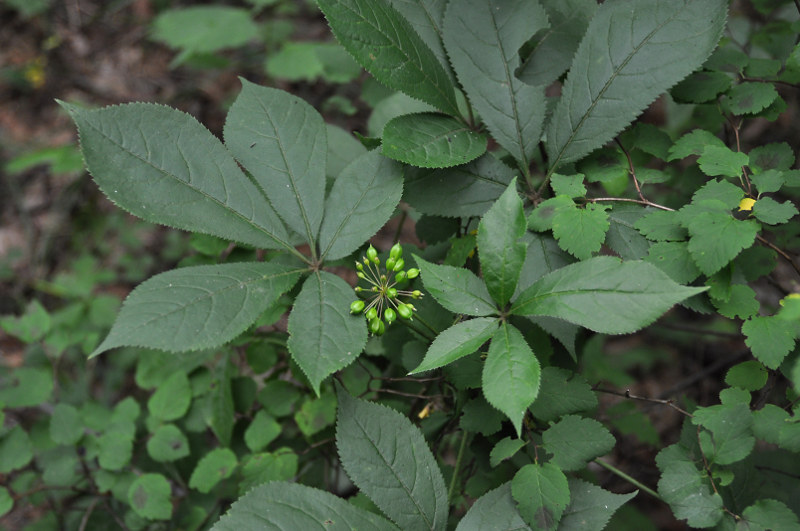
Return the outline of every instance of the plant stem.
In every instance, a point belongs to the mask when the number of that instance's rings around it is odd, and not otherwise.
[[[664,501],[658,493],[643,484],[639,481],[612,465],[595,457],[593,461],[618,476],[633,484],[641,490],[649,494],[660,501]]]
[[[454,468],[453,473],[448,491],[448,501],[451,502],[453,497],[454,492],[458,477],[459,470],[462,462],[467,440],[469,437],[468,432],[464,431],[462,433],[461,441]]]

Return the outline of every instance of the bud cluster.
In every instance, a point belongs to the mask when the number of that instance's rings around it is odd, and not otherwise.
[[[398,318],[411,320],[416,309],[411,303],[401,301],[400,297],[418,299],[422,297],[422,293],[418,290],[408,291],[397,288],[420,275],[417,268],[404,269],[405,263],[402,257],[402,246],[397,242],[391,249],[389,257],[386,261],[383,269],[376,249],[371,244],[362,260],[356,262],[357,276],[368,283],[370,287],[364,288],[358,286],[354,289],[361,298],[351,303],[350,311],[353,315],[363,313],[367,320],[370,333],[374,335],[383,335],[386,325],[390,325]]]

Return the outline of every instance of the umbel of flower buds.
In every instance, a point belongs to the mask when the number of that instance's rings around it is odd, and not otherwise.
[[[416,309],[412,304],[401,299],[419,299],[423,294],[418,290],[409,291],[401,289],[405,283],[419,276],[419,270],[415,268],[405,269],[405,263],[402,257],[402,246],[398,242],[391,248],[388,258],[383,266],[375,248],[371,244],[362,259],[355,264],[358,278],[369,284],[366,288],[357,285],[355,292],[361,297],[350,304],[350,314],[364,314],[371,335],[383,335],[387,325],[391,325],[397,318],[413,320],[413,313]]]

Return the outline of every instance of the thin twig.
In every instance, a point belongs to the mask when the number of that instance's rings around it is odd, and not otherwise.
[[[645,199],[646,200],[628,198],[606,197],[602,197],[600,198],[587,198],[587,202],[629,202],[633,203],[640,204],[662,210],[669,211],[674,211],[676,210],[662,205],[657,204]]]
[[[591,388],[593,391],[605,393],[630,399],[664,405],[668,406],[686,416],[693,417],[693,415],[677,406],[672,399],[661,399],[645,397],[632,394],[628,389],[624,393],[613,390],[601,388],[595,386]]]
[[[642,491],[647,493],[659,500],[663,501],[663,498],[655,491],[616,467],[596,457],[593,461],[599,465],[625,480],[631,483]]]
[[[797,273],[800,274],[800,268],[791,256],[787,253],[770,242],[760,235],[756,235],[756,237],[760,242],[769,247],[775,251],[788,261]]]
[[[644,196],[637,178],[636,175],[634,166],[630,154],[618,138],[614,139],[616,144],[620,147],[626,158],[628,163],[628,171],[633,180],[635,187],[641,201],[646,203],[650,203]]]

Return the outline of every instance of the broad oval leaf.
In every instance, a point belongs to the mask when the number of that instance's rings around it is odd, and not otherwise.
[[[316,0],[324,14],[334,35],[348,52],[381,83],[426,102],[446,113],[459,116],[453,85],[448,75],[434,54],[406,19],[385,0]]]
[[[542,434],[544,446],[553,456],[553,462],[563,470],[578,470],[584,467],[587,461],[611,451],[616,443],[612,434],[599,422],[590,418],[584,418],[574,415],[566,415],[557,423],[552,425]]]
[[[417,113],[399,116],[389,121],[383,129],[382,150],[387,157],[419,167],[430,168],[442,168],[465,164],[485,154],[487,146],[487,139],[485,135],[473,131],[463,123],[449,116],[438,113]]]
[[[708,289],[682,286],[676,283],[652,264],[640,261],[624,262],[613,257],[601,256],[566,266],[544,276],[519,295],[513,302],[512,313],[519,315],[534,315],[556,317],[598,332],[613,334],[630,333],[650,324],[678,302]]]
[[[490,153],[487,153],[466,165],[443,169],[431,169],[409,168],[406,175],[404,200],[422,213],[439,216],[458,217],[482,216],[505,190],[515,174],[513,170],[507,166]]]
[[[376,233],[388,220],[401,198],[403,187],[403,169],[401,165],[380,155],[376,150],[364,154],[351,162],[336,179],[326,202],[325,213],[319,237],[321,258],[332,260],[345,257],[354,251],[365,241]]]
[[[515,475],[512,481],[512,495],[517,503],[517,509],[528,524],[539,530],[555,530],[563,513],[570,501],[570,492],[567,478],[562,471],[552,461],[541,465],[537,463],[523,466]]]
[[[415,255],[413,256],[420,270],[423,283],[426,290],[445,308],[453,312],[474,316],[486,316],[498,312],[483,281],[468,269],[430,263]]]
[[[532,530],[524,521],[517,510],[516,505],[512,497],[511,482],[508,482],[482,496],[473,504],[457,526],[456,531],[474,531],[483,530],[504,531],[527,531]]]
[[[548,26],[547,14],[536,0],[461,0],[449,4],[444,20],[443,39],[454,69],[470,101],[498,143],[510,152],[523,168],[527,168],[539,141],[545,116],[546,104],[544,87],[535,87],[524,83],[515,76],[515,71],[521,63],[518,51],[536,32]]]
[[[477,318],[458,323],[440,333],[429,347],[424,359],[420,365],[409,374],[414,374],[442,367],[474,352],[493,336],[498,324],[498,320],[491,318]]]
[[[445,530],[449,506],[443,477],[422,433],[403,415],[385,406],[353,398],[338,385],[337,389],[338,405],[336,433],[336,443],[341,462],[351,480],[388,516],[403,530]]]
[[[287,226],[304,237],[306,242],[313,245],[323,216],[327,146],[326,127],[319,113],[305,101],[282,90],[261,86],[242,80],[242,90],[228,113],[224,129],[224,136],[227,147],[249,172]]]
[[[101,190],[118,206],[145,220],[191,231],[209,234],[263,248],[295,248],[289,243],[286,230],[261,191],[243,173],[220,141],[190,115],[162,105],[143,103],[134,103],[93,110],[86,110],[62,103],[78,126],[82,151],[87,167]]]
[[[350,531],[354,529],[367,529],[379,531],[397,531],[397,527],[380,516],[357,507],[352,504],[325,491],[294,483],[282,482],[271,482],[256,487],[237,500],[212,528],[213,531],[262,531],[266,529],[324,529],[334,531]]]
[[[577,160],[605,143],[625,127],[654,99],[700,66],[715,48],[725,23],[728,1],[724,0],[618,0],[605,2],[599,6],[577,51],[547,131],[547,150],[551,171],[563,164]]]
[[[483,217],[479,224],[477,242],[483,278],[488,290],[499,307],[505,306],[515,291],[526,255],[527,243],[519,240],[526,234],[527,224],[521,200],[518,195],[515,178],[504,193]]]
[[[154,276],[136,287],[126,299],[109,334],[90,356],[95,356],[109,349],[121,346],[145,347],[177,352],[217,347],[234,338],[254,322],[262,312],[282,294],[293,287],[301,272],[285,265],[253,262],[197,266],[177,269]]]
[[[521,431],[521,423],[526,410],[538,396],[541,373],[541,365],[520,331],[513,326],[504,322],[494,335],[491,342],[482,375],[482,383],[483,393],[489,403],[502,412],[511,420],[519,438]]]
[[[615,494],[585,481],[575,478],[568,478],[571,500],[569,505],[564,512],[558,527],[559,531],[582,531],[588,529],[604,529],[609,520],[622,505],[637,495],[638,490],[627,494]]]
[[[355,296],[352,288],[341,278],[325,271],[317,271],[307,278],[298,296],[288,320],[288,329],[290,336],[287,346],[293,358],[304,372],[318,396],[320,384],[330,374],[347,366],[359,356],[367,341],[367,333],[366,322],[362,316],[354,316],[349,313],[349,307]]]

